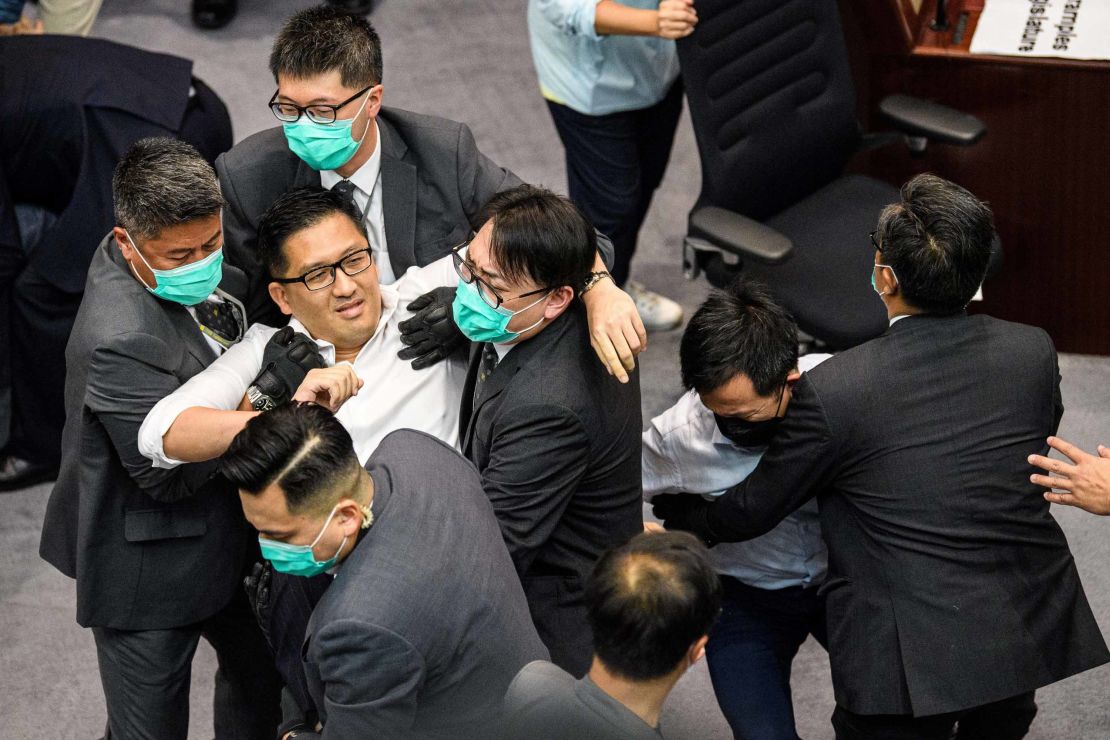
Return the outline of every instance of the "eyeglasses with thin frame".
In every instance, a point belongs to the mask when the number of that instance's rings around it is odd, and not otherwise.
[[[874,230],[869,233],[869,237],[872,244],[877,251],[881,252],[883,251],[878,240],[876,240],[875,235],[878,232]]]
[[[336,277],[336,268],[340,269],[348,276],[352,277],[368,269],[373,263],[372,248],[365,248],[351,253],[333,263],[315,268],[297,277],[289,278],[271,278],[273,282],[281,284],[303,283],[308,290],[313,291],[324,289],[332,285]]]
[[[287,123],[297,122],[304,113],[312,122],[325,125],[334,123],[337,119],[337,114],[339,110],[357,99],[376,85],[369,85],[339,104],[316,104],[308,106],[300,106],[293,103],[277,101],[278,91],[274,93],[268,105],[275,117],[280,121]]]
[[[475,274],[473,266],[459,253],[469,246],[469,240],[452,248],[451,252],[455,269],[461,280],[467,284],[477,284],[478,292],[483,301],[492,308],[497,309],[507,300],[512,300],[540,294],[551,291],[550,287],[538,289],[515,296],[503,297],[487,283]]]

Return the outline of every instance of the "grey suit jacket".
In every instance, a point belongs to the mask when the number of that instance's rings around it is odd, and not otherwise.
[[[782,427],[754,473],[710,506],[705,516],[710,533],[725,541],[753,537],[767,530],[808,498],[817,495],[830,568],[825,585],[830,660],[837,703],[855,713],[932,715],[971,708],[1021,694],[1107,662],[1110,656],[1090,609],[1064,535],[1030,476],[1027,455],[1046,452],[1046,437],[1055,433],[1063,411],[1055,349],[1045,331],[988,317],[960,315],[947,317],[913,316],[900,320],[880,337],[838,355],[805,374],[796,387]]]
[[[464,429],[463,452],[477,466],[527,596],[534,621],[556,664],[579,677],[587,671],[593,650],[584,601],[584,582],[601,552],[642,530],[641,409],[638,369],[625,385],[610,377],[591,349],[584,307],[576,303],[541,332],[511,350],[474,394],[479,358],[475,351],[467,378],[460,427]]]
[[[77,620],[80,625],[133,630],[170,628],[198,622],[224,608],[237,588],[253,538],[233,487],[214,475],[215,463],[189,464],[170,470],[156,468],[137,449],[137,433],[150,408],[216,359],[186,308],[154,297],[134,278],[109,233],[93,256],[80,309],[67,348],[66,417],[60,473],[49,500],[40,545],[40,555],[77,582]],[[225,266],[222,288],[233,295],[241,294],[246,279],[238,270]]]
[[[312,614],[302,648],[308,687],[323,724],[324,738],[492,738],[505,692],[517,672],[526,664],[547,654],[530,620],[525,598],[474,467],[451,448],[427,434],[401,429],[388,435],[365,464],[374,482],[373,524],[339,568],[334,581]]]
[[[385,236],[391,262],[398,277],[413,265],[424,266],[447,254],[481,225],[478,219],[481,208],[496,192],[522,184],[512,172],[495,164],[479,151],[469,127],[455,121],[383,107],[377,118],[381,147],[381,176]],[[224,214],[224,233],[228,259],[249,274],[250,285],[247,307],[253,320],[281,327],[286,321],[267,293],[268,278],[255,257],[258,223],[263,213],[282,194],[297,187],[320,184],[320,175],[289,150],[280,126],[250,136],[217,159],[216,167],[227,204]]]

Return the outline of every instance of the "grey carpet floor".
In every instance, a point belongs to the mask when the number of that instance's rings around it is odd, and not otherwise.
[[[483,152],[529,181],[565,190],[563,152],[538,92],[527,45],[523,3],[519,0],[384,0],[371,16],[384,41],[386,104],[462,120],[471,126]],[[0,693],[4,735],[19,738],[89,738],[98,736],[105,719],[92,637],[74,623],[73,584],[37,558],[38,538],[49,487],[44,485],[0,497]],[[106,0],[93,35],[195,59],[195,72],[221,95],[231,111],[236,140],[275,124],[265,104],[275,88],[267,69],[269,46],[282,21],[295,10],[312,4],[303,0],[240,0],[240,16],[225,30],[201,33],[189,23],[187,0]],[[634,277],[680,301],[690,313],[707,293],[705,284],[681,279],[679,247],[687,213],[698,192],[700,173],[689,120],[684,117],[677,136],[671,164],[642,232],[640,249],[633,267]],[[1031,732],[1033,738],[1110,738],[1110,668],[1103,667],[1040,691],[1041,710]],[[1089,449],[1110,437],[1110,358],[1063,356],[1061,363],[1067,408],[1060,433]],[[1068,509],[1055,512],[1069,538],[1091,602],[1105,633],[1110,634],[1110,522]],[[714,700],[703,662],[684,677],[668,701],[663,720],[664,735],[670,739],[712,739],[731,736]],[[803,646],[794,664],[793,689],[799,733],[806,738],[832,738],[828,720],[833,707],[827,656],[812,640]],[[644,419],[663,411],[678,395],[677,332],[653,335],[641,361]],[[191,738],[212,737],[211,704],[215,658],[203,641],[194,663]]]

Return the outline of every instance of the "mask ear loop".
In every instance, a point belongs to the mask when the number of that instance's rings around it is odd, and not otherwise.
[[[145,258],[126,229],[124,231],[132,248],[140,257],[146,267],[153,273],[154,270],[145,259]],[[157,289],[157,284],[153,287],[147,285],[146,283],[138,273],[131,260],[127,261],[133,273],[143,286],[152,291]]]

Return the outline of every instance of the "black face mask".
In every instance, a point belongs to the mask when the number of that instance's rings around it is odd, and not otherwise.
[[[717,427],[724,436],[738,446],[743,447],[758,447],[768,445],[776,432],[781,421],[781,417],[774,417],[770,419],[759,421],[750,421],[733,417],[724,417],[714,414]]]

